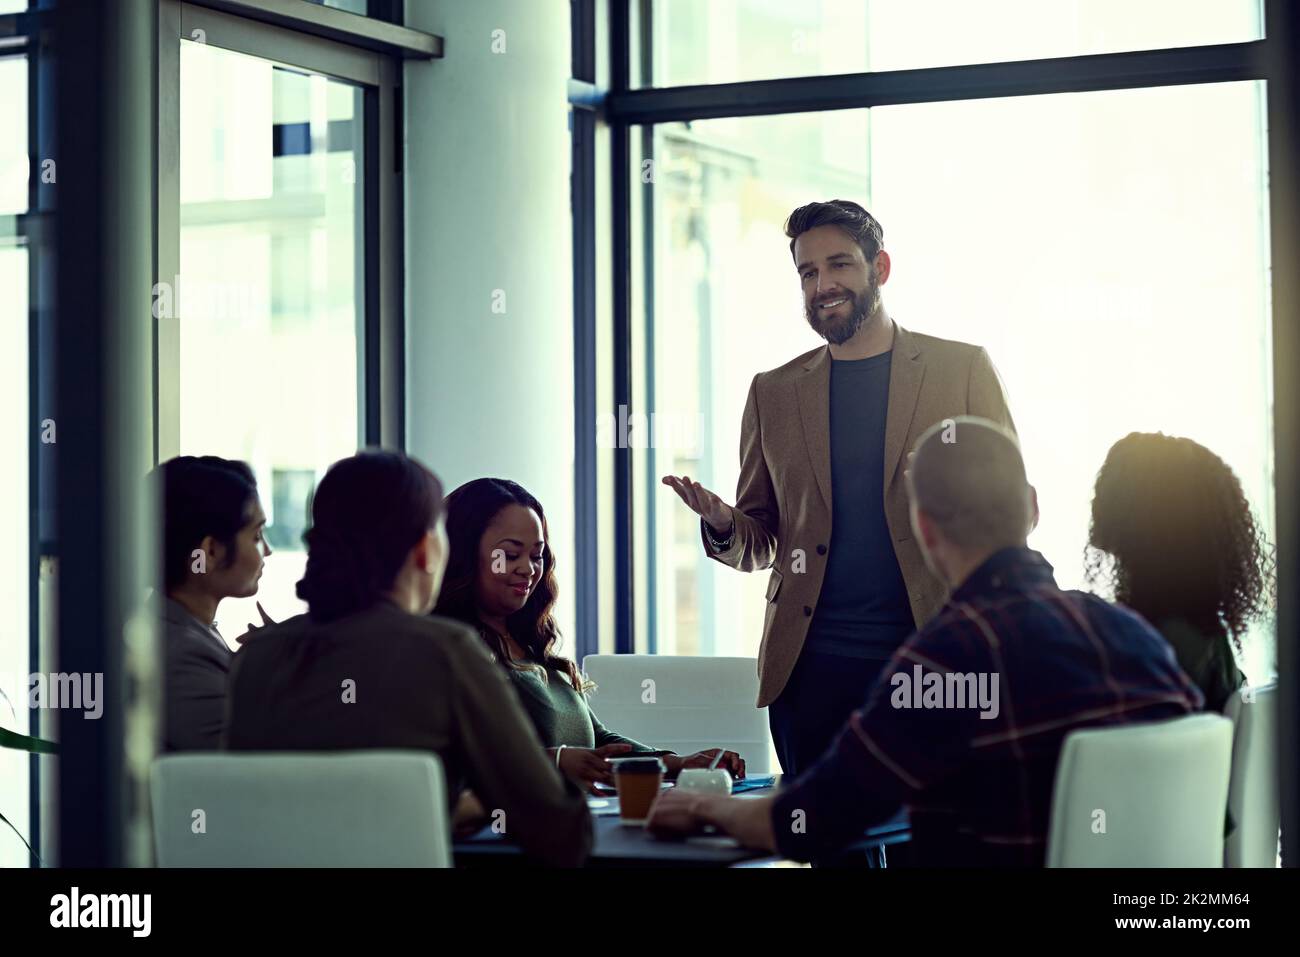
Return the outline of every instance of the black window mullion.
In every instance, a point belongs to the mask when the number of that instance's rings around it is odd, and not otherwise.
[[[630,123],[609,115],[612,163],[612,289],[614,374],[613,379],[613,414],[625,421],[619,414],[632,415],[631,254],[631,148]],[[632,653],[635,649],[635,582],[632,450],[627,442],[618,442],[612,451],[614,463],[615,619],[615,653]],[[630,83],[630,0],[610,0],[610,98],[627,91]]]
[[[998,97],[1094,91],[1259,79],[1264,77],[1265,40],[1172,49],[877,72],[817,76],[637,90],[611,88],[607,106],[610,122],[655,123],[700,119],[781,114]]]

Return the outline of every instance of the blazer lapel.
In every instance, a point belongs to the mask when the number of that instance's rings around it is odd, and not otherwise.
[[[818,486],[829,513],[832,506],[830,451],[829,390],[831,366],[828,347],[824,347],[803,365],[803,371],[797,380],[797,390],[803,434]]]
[[[924,372],[924,364],[920,349],[913,336],[895,323],[895,335],[890,366],[890,379],[884,445],[884,488],[888,489],[903,454],[903,449],[915,412]]]

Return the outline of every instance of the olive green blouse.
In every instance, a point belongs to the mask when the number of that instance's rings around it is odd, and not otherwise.
[[[1222,712],[1232,694],[1242,686],[1245,680],[1237,665],[1226,633],[1207,634],[1181,619],[1164,619],[1155,625],[1172,647],[1179,665],[1204,694],[1206,711]]]
[[[1230,696],[1247,682],[1238,667],[1226,632],[1207,634],[1182,619],[1162,619],[1156,627],[1174,650],[1178,664],[1205,696],[1205,711],[1222,713]],[[1230,836],[1235,829],[1235,823],[1229,810],[1225,815],[1224,837]]]
[[[584,695],[575,690],[566,674],[555,668],[544,669],[539,665],[523,668],[508,668],[510,680],[546,748],[562,746],[593,748],[611,744],[629,744],[634,751],[649,751],[651,747],[607,729],[589,708]]]

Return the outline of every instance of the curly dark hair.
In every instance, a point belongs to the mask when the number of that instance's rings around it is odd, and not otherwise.
[[[515,481],[492,478],[482,478],[468,482],[454,490],[445,500],[445,522],[449,545],[448,564],[434,613],[462,621],[479,630],[489,648],[504,667],[519,669],[528,667],[527,663],[513,663],[501,636],[483,625],[476,607],[476,585],[478,578],[480,541],[489,524],[501,510],[513,503],[535,511],[540,521],[543,541],[543,571],[540,579],[524,606],[505,620],[510,635],[527,654],[530,662],[559,670],[569,678],[574,688],[581,691],[587,686],[575,662],[555,653],[562,636],[552,612],[559,593],[555,571],[555,561],[545,514],[539,501]]]
[[[1273,609],[1276,598],[1275,556],[1246,499],[1237,476],[1225,462],[1207,448],[1187,438],[1133,432],[1111,447],[1096,479],[1085,565],[1087,581],[1112,586],[1115,600],[1136,610],[1153,623],[1176,616],[1205,631],[1227,632],[1238,651],[1248,624]]]

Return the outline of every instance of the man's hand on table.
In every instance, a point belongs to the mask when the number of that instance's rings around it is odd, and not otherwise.
[[[675,788],[661,794],[653,806],[646,826],[656,837],[679,838],[701,833],[705,825],[712,825],[737,839],[743,846],[772,851],[776,850],[771,814],[774,797],[744,798],[681,791]]]

